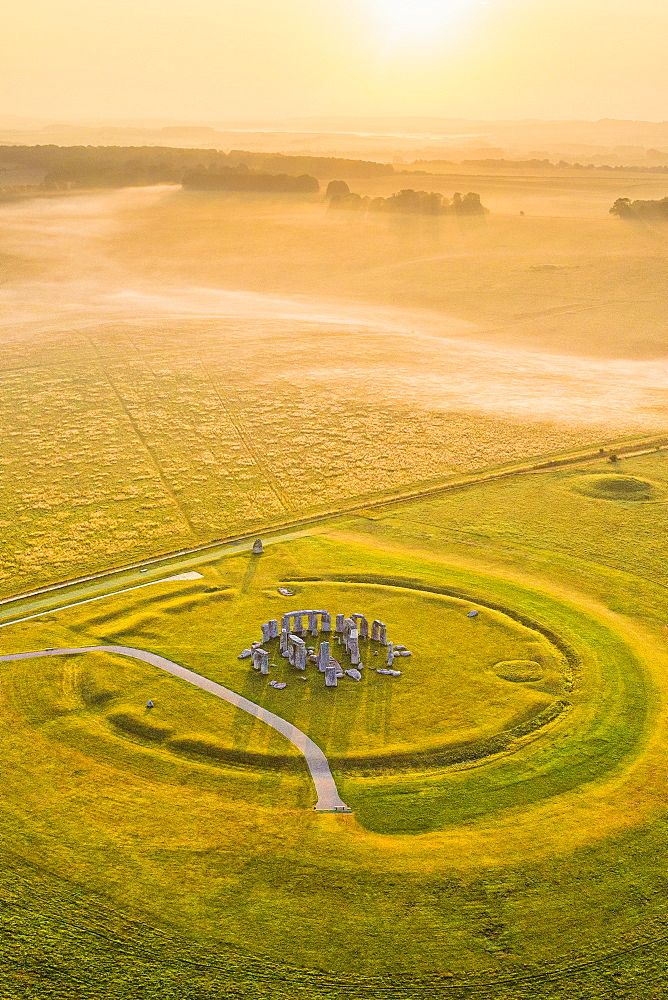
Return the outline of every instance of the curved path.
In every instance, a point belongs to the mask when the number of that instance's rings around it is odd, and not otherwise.
[[[77,654],[88,652],[109,652],[134,658],[145,662],[186,681],[210,693],[255,717],[279,732],[289,740],[304,756],[317,792],[316,812],[350,812],[349,807],[341,800],[326,757],[323,752],[307,735],[285,720],[233,691],[159,655],[138,648],[110,645],[55,649],[0,655],[0,662],[58,655]]]

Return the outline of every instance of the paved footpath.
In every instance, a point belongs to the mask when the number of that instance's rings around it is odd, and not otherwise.
[[[333,811],[350,812],[349,807],[341,800],[326,757],[320,748],[304,733],[287,721],[235,692],[165,658],[151,652],[131,647],[107,645],[67,648],[1,655],[0,662],[48,656],[76,654],[99,651],[123,655],[143,661],[186,681],[210,693],[255,717],[284,735],[304,756],[317,792],[316,811],[328,812]]]

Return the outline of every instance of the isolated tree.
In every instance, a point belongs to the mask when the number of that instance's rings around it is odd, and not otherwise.
[[[634,214],[631,201],[629,198],[618,198],[615,202],[610,210],[610,214],[616,215],[621,218],[632,218]]]
[[[340,180],[333,180],[327,185],[326,196],[328,199],[334,197],[345,197],[351,194],[348,184],[344,181]]]

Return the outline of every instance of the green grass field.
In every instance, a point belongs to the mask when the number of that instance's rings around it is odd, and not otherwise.
[[[260,558],[232,548],[3,608],[2,621],[170,575],[175,569],[196,568],[202,579],[155,584],[0,629],[0,652],[99,644],[126,644],[158,652],[261,703],[307,732],[326,751],[351,816],[316,815],[310,779],[299,754],[273,730],[185,683],[126,657],[99,653],[4,663],[0,671],[1,846],[2,997],[338,997],[566,998],[661,997],[668,972],[668,900],[666,896],[668,601],[665,579],[667,459],[658,454],[516,476],[332,521],[270,544]],[[237,655],[260,634],[259,623],[303,606],[365,612],[388,622],[390,637],[412,649],[397,678],[376,675],[373,644],[364,649],[364,679],[327,690],[314,666],[301,682],[282,659],[272,656],[271,676],[287,680],[287,689],[276,692]],[[293,599],[280,596],[279,585],[297,591]]]

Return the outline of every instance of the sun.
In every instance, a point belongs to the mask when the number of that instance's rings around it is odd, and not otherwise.
[[[387,39],[396,45],[406,42],[417,42],[433,40],[435,35],[440,34],[453,24],[466,7],[471,5],[469,0],[369,0],[373,15],[382,27]]]

